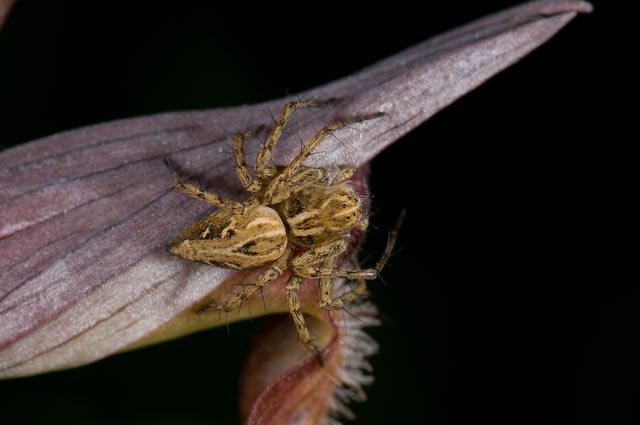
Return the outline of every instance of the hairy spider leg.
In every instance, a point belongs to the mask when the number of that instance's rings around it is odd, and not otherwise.
[[[320,294],[320,300],[318,304],[319,307],[328,310],[339,310],[343,309],[345,305],[366,294],[367,286],[365,279],[357,279],[357,285],[347,292],[340,296],[334,299],[334,278],[319,278]],[[322,266],[324,268],[334,268],[335,264],[335,257],[334,257],[325,261]]]
[[[271,154],[275,146],[282,134],[283,129],[293,113],[297,109],[316,106],[323,106],[326,102],[309,100],[309,101],[290,102],[285,105],[276,120],[275,125],[264,143],[258,152],[255,165],[254,172],[255,177],[251,176],[249,169],[246,163],[246,155],[244,151],[244,140],[252,132],[241,132],[234,134],[232,141],[233,149],[237,172],[240,180],[244,188],[251,193],[257,193],[262,187],[262,179],[269,177],[268,167],[265,166],[271,158]]]
[[[285,105],[276,121],[275,125],[264,143],[257,154],[254,172],[257,178],[262,178],[266,176],[263,173],[265,168],[271,157],[271,154],[276,144],[281,137],[283,129],[295,110],[303,108],[326,105],[327,101],[306,100],[308,101],[302,101],[290,102]]]
[[[321,366],[323,366],[324,362],[319,348],[313,344],[311,336],[300,307],[299,290],[304,278],[292,274],[286,286],[285,292],[286,298],[288,302],[290,314],[296,328],[300,342],[312,353],[313,353]]]
[[[324,256],[322,263],[322,268],[316,270],[328,276],[319,279],[321,299],[318,306],[327,310],[342,310],[345,305],[366,293],[366,280],[374,279],[384,267],[394,248],[399,230],[405,214],[403,210],[394,230],[390,233],[386,249],[374,269],[356,270],[333,270],[336,257],[346,249],[346,245],[342,244],[347,239],[342,239],[325,245],[319,250],[311,249],[302,253],[293,259],[292,263],[299,262],[307,265],[309,261],[315,261]],[[299,290],[304,277],[296,271],[294,263],[294,272],[286,286],[286,296],[289,306],[290,313],[297,331],[299,339],[307,349],[315,355],[319,363],[323,366],[323,361],[320,351],[313,343],[303,315],[300,309]],[[356,287],[337,298],[333,299],[333,281],[337,272],[344,274],[338,277],[347,277],[357,281]]]
[[[261,181],[252,177],[246,163],[246,156],[244,152],[244,139],[250,133],[248,132],[235,133],[232,139],[232,144],[234,156],[236,164],[236,169],[239,179],[246,190],[251,193],[254,193],[259,191],[261,187]]]
[[[268,270],[258,277],[255,283],[247,286],[240,292],[236,294],[222,305],[212,303],[201,306],[197,311],[198,315],[211,310],[220,310],[226,312],[230,312],[239,308],[241,304],[256,292],[269,284],[279,277],[287,268],[289,261],[293,254],[292,250],[288,248],[287,249],[284,254],[277,260],[273,264]]]
[[[237,210],[242,209],[242,204],[235,201],[221,198],[220,197],[209,192],[204,191],[191,184],[185,183],[181,181],[177,173],[173,170],[168,162],[167,163],[172,172],[175,187],[186,195],[202,200],[217,207],[226,208],[233,210]]]
[[[382,113],[371,114],[343,119],[332,124],[328,125],[317,131],[313,138],[307,143],[301,151],[283,170],[277,177],[273,178],[266,191],[264,197],[264,203],[268,205],[277,204],[290,196],[285,188],[290,185],[290,180],[296,173],[302,164],[311,153],[326,136],[337,130],[352,124],[369,120],[380,116]]]
[[[366,293],[366,280],[370,279],[366,277],[357,278],[356,287],[334,299],[333,294],[334,287],[333,284],[333,278],[319,278],[320,290],[320,299],[319,307],[329,310],[338,310],[343,309],[345,305]],[[394,230],[390,233],[386,248],[381,257],[374,268],[369,270],[376,270],[376,277],[385,266],[395,246],[400,227],[404,218],[405,212],[403,211],[400,216]],[[327,270],[332,270],[335,265],[335,255],[327,258],[322,265],[322,269]],[[360,270],[343,270],[346,272],[357,272]]]
[[[291,262],[292,267],[295,274],[308,279],[335,279],[339,278],[372,280],[376,278],[378,273],[377,269],[346,270],[342,269],[335,270],[330,268],[318,267],[314,266],[315,264],[324,263],[327,259],[340,254],[346,250],[348,245],[348,238],[341,238],[319,246],[312,247],[293,258]]]

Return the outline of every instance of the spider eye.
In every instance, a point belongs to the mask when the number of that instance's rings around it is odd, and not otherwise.
[[[345,209],[349,206],[345,203],[343,203],[341,207],[344,209]]]

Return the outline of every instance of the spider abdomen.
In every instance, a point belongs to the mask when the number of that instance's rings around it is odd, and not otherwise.
[[[220,209],[206,218],[181,232],[169,246],[170,252],[176,255],[190,260],[233,269],[246,269],[260,266],[274,261],[283,255],[287,245],[287,235],[285,227],[278,213],[272,208],[262,205],[258,205],[245,208],[241,211],[226,209]]]

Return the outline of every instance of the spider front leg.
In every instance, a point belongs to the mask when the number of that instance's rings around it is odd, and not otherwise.
[[[289,196],[285,189],[290,183],[291,178],[298,172],[298,170],[309,155],[315,150],[319,143],[325,139],[328,135],[337,130],[348,126],[352,124],[369,120],[379,117],[383,114],[380,112],[366,115],[347,118],[336,122],[320,129],[301,151],[270,184],[265,192],[264,199],[265,204],[270,205],[279,203]]]
[[[293,253],[291,249],[287,248],[284,254],[274,262],[270,269],[259,276],[255,283],[248,286],[221,305],[213,303],[203,305],[198,308],[197,313],[201,314],[211,310],[217,310],[226,312],[230,312],[239,308],[241,304],[259,290],[275,280],[286,270]]]
[[[277,142],[281,137],[283,129],[293,113],[297,109],[316,106],[322,106],[327,102],[315,101],[298,101],[285,104],[270,133],[266,140],[258,152],[254,170],[255,177],[251,176],[249,169],[246,163],[246,156],[244,150],[244,139],[252,133],[250,131],[240,132],[235,134],[232,139],[232,143],[237,173],[240,180],[244,188],[251,193],[257,193],[262,187],[262,179],[272,177],[266,166],[271,157],[271,154]]]
[[[276,121],[274,126],[269,135],[257,154],[254,173],[259,178],[265,177],[264,172],[266,165],[270,160],[272,151],[282,135],[282,132],[286,124],[295,110],[308,107],[323,106],[327,104],[327,101],[322,101],[308,100],[306,101],[299,101],[286,103]]]

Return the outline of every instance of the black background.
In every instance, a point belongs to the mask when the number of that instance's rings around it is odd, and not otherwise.
[[[595,13],[580,16],[540,49],[452,105],[388,149],[372,162],[373,224],[362,257],[375,259],[402,208],[408,210],[397,253],[383,273],[384,281],[371,284],[373,297],[382,311],[384,324],[372,332],[382,348],[373,361],[377,383],[367,389],[369,402],[352,406],[359,416],[357,424],[416,423],[473,423],[630,424],[637,406],[638,358],[638,275],[635,265],[638,230],[637,187],[633,172],[638,159],[630,154],[631,134],[637,134],[637,97],[630,87],[637,75],[637,29],[630,29],[630,12],[618,8],[625,2],[593,1]],[[293,6],[232,4],[203,6],[184,2],[163,6],[149,2],[19,2],[0,35],[0,144],[4,147],[82,125],[164,111],[254,103],[307,89],[346,75],[428,37],[518,2],[506,1],[424,2],[420,11],[408,2],[387,2],[384,7],[343,2]],[[1,423],[56,424],[187,424],[236,423],[237,378],[251,334],[261,325],[256,321],[232,326],[230,336],[221,328],[62,373],[0,382]],[[274,48],[278,40],[285,40],[286,50]]]

